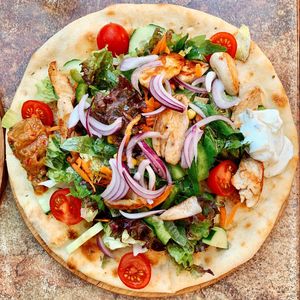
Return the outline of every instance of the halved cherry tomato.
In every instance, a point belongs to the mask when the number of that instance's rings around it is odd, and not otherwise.
[[[229,160],[225,160],[215,167],[210,171],[207,183],[208,183],[208,186],[212,192],[213,193],[222,196],[228,196],[232,195],[235,191],[234,187],[231,183],[231,179],[234,174],[237,170],[237,167],[235,163]]]
[[[231,34],[227,32],[219,32],[215,34],[210,38],[211,43],[218,44],[227,48],[226,52],[233,58],[235,58],[236,53],[237,49],[237,43],[235,37]],[[211,55],[209,55],[205,58],[208,62],[211,56]]]
[[[133,253],[126,253],[121,259],[118,268],[118,275],[122,282],[127,286],[133,289],[140,289],[145,287],[149,283],[151,276],[151,265],[148,259],[145,255],[141,254],[134,256]]]
[[[40,119],[45,126],[50,126],[52,125],[54,120],[53,115],[53,113],[50,107],[45,103],[39,101],[33,100],[29,100],[24,102],[21,111],[22,117],[23,119],[28,118],[35,116]]]
[[[97,41],[98,49],[102,49],[103,48],[107,45],[109,51],[111,51],[113,55],[114,56],[127,53],[128,52],[129,42],[129,36],[127,32],[121,25],[114,23],[110,23],[101,28],[97,36]]]
[[[81,206],[81,200],[77,198],[70,195],[70,191],[68,188],[64,188],[56,191],[53,193],[50,199],[50,208],[53,215],[56,219],[68,225],[73,225],[79,223],[82,219],[80,212]]]

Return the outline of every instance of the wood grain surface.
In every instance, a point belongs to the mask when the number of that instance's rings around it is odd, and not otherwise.
[[[0,299],[130,299],[125,296],[119,296],[88,284],[73,275],[50,258],[35,240],[24,224],[16,208],[11,190],[7,188],[4,201],[0,209]],[[299,295],[299,246],[298,242],[299,236],[298,200],[299,194],[299,171],[287,207],[271,235],[255,257],[231,275],[212,286],[192,293],[179,296],[171,299],[297,299]],[[45,1],[9,0],[1,2],[0,19],[3,20],[0,37],[2,50],[0,57],[0,80],[2,84],[0,92],[4,97],[5,107],[8,108],[30,57],[36,48],[40,46],[54,33],[73,20],[88,13],[98,10],[112,3],[123,2],[147,3],[164,1],[63,1],[51,0]],[[238,26],[242,23],[249,25],[253,38],[270,58],[289,96],[293,113],[299,127],[299,112],[297,70],[297,1],[265,1],[261,0],[247,1],[243,0],[237,1],[200,1],[179,0],[167,2],[199,9],[218,16],[231,23]],[[45,246],[40,239],[41,246]]]

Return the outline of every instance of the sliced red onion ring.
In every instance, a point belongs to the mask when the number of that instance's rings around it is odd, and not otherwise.
[[[146,157],[150,160],[151,164],[153,167],[155,172],[161,177],[167,180],[168,184],[171,184],[172,182],[171,176],[168,169],[164,163],[158,156],[154,150],[146,143],[143,141],[141,141],[137,143],[141,149]]]
[[[155,173],[151,167],[151,166],[148,165],[146,168],[147,171],[149,175],[149,179],[148,186],[149,190],[153,190],[155,186],[156,178],[156,177]]]
[[[231,96],[233,100],[232,101],[228,100],[224,90],[224,86],[222,82],[218,79],[215,79],[212,85],[212,96],[214,103],[215,101],[216,106],[222,109],[227,109],[238,104],[240,101],[239,97]]]
[[[206,75],[205,75],[203,76],[202,76],[194,80],[191,84],[192,86],[196,86],[197,84],[205,82]]]
[[[180,85],[189,90],[195,93],[199,93],[204,94],[202,93],[207,93],[207,90],[204,88],[200,88],[189,84],[181,80],[177,77],[175,77],[173,78],[175,82],[176,82]]]
[[[143,212],[135,213],[128,213],[121,210],[118,211],[125,217],[129,219],[139,219],[150,216],[163,213],[166,210],[159,210]]]
[[[125,165],[123,165],[123,171],[124,177],[127,183],[133,191],[135,193],[141,197],[145,199],[154,199],[160,196],[164,191],[166,187],[167,186],[164,186],[161,188],[155,191],[149,190],[143,187],[137,182],[132,178]]]
[[[121,129],[122,127],[123,121],[122,117],[117,118],[112,124],[108,125],[100,122],[94,118],[90,116],[89,117],[89,125],[96,131],[105,136],[107,136],[115,133]]]
[[[205,87],[207,91],[207,92],[211,92],[213,80],[214,81],[216,78],[217,77],[215,72],[214,71],[210,71],[206,74],[205,81]]]
[[[172,95],[172,90],[171,85],[169,81],[170,80],[165,79],[164,82],[166,91],[170,94]]]
[[[147,69],[158,67],[163,65],[161,61],[159,60],[157,61],[151,62],[143,65],[135,70],[132,74],[131,79],[132,86],[141,94],[139,87],[139,78],[142,72]]]
[[[121,198],[125,196],[128,192],[129,188],[123,177],[120,173],[117,167],[116,159],[110,159],[109,162],[110,165],[112,170],[112,179],[110,183],[101,195],[105,200],[116,200]]]
[[[183,112],[186,110],[186,106],[182,103],[176,99],[169,93],[166,91],[163,85],[163,75],[161,74],[155,76],[151,78],[149,87],[150,91],[154,98],[158,101],[163,105],[173,110],[180,111],[178,112]]]
[[[135,146],[138,142],[147,138],[154,138],[159,137],[162,135],[158,132],[154,132],[150,131],[141,134],[135,135],[130,141],[127,146],[126,152],[127,162],[129,168],[133,168],[134,166],[132,162],[132,152]]]
[[[38,185],[41,185],[46,187],[51,188],[57,185],[57,182],[51,179],[38,183]]]
[[[122,160],[123,152],[126,144],[127,138],[127,136],[125,135],[122,140],[117,153],[117,167],[119,171],[119,172],[121,175],[123,171]]]
[[[127,71],[141,66],[147,63],[149,63],[158,60],[159,56],[157,55],[147,55],[149,56],[137,57],[132,57],[126,58],[121,62],[120,66],[120,70],[123,71]]]
[[[190,103],[188,104],[191,109],[192,109],[203,118],[204,118],[206,117],[203,111],[196,105],[192,103]]]
[[[133,256],[137,256],[138,254],[147,252],[149,250],[145,247],[143,247],[139,244],[133,244]]]
[[[146,187],[144,180],[144,175],[146,168],[150,163],[150,160],[146,159],[142,161],[139,165],[137,173],[134,175],[134,179],[135,179],[144,187]]]
[[[142,112],[142,116],[146,116],[145,117],[156,115],[164,111],[166,108],[165,106],[162,106],[157,109],[151,112],[143,113]]]
[[[187,134],[182,152],[181,159],[181,167],[184,168],[190,168],[194,159],[196,160],[197,158],[198,148],[197,150],[198,143],[201,138],[203,134],[203,131],[196,126],[195,125],[191,127],[191,131]]]
[[[80,119],[79,118],[78,105],[76,105],[73,110],[69,118],[68,123],[68,128],[72,128],[72,127],[76,126]],[[87,102],[85,102],[85,104],[84,108],[86,109],[90,107],[90,104]]]
[[[218,115],[215,115],[204,118],[195,124],[193,125],[200,128],[212,122],[217,121],[223,121],[230,125],[231,127],[235,129],[236,128],[233,122],[228,118],[224,116]],[[192,130],[193,126],[191,127],[190,127],[186,133],[186,135]]]
[[[98,247],[104,255],[108,256],[109,257],[114,258],[114,256],[110,250],[106,247],[100,235],[98,235],[97,238],[97,243]]]

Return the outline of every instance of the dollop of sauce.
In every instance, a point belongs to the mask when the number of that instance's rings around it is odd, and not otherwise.
[[[249,143],[249,153],[251,157],[264,163],[264,177],[272,177],[278,175],[284,170],[294,153],[291,141],[284,135],[282,126],[283,122],[277,109],[267,109],[255,111],[248,109],[239,115],[239,117],[241,124],[240,130],[245,137],[245,143]]]

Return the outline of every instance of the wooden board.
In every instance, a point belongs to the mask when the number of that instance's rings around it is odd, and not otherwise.
[[[0,205],[2,201],[2,196],[6,186],[7,182],[7,173],[5,161],[5,144],[4,133],[4,129],[2,129],[1,120],[4,114],[4,111],[3,106],[1,100],[0,101]]]

